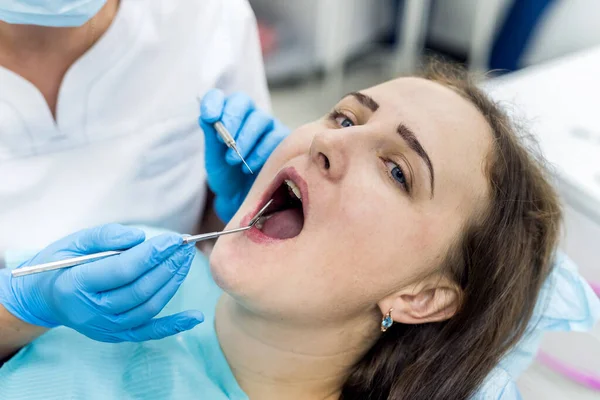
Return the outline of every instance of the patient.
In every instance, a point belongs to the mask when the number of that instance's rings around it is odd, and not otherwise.
[[[181,297],[207,314],[206,322],[192,331],[162,341],[118,346],[93,342],[65,329],[48,333],[15,359],[25,363],[28,355],[38,363],[47,363],[47,371],[29,380],[49,391],[67,378],[53,370],[68,362],[71,375],[60,394],[92,398],[97,394],[89,384],[97,380],[108,393],[98,398],[188,398],[195,393],[200,398],[300,399],[466,399],[473,395],[507,351],[522,337],[545,279],[549,275],[561,221],[558,200],[543,171],[520,143],[509,120],[459,71],[439,63],[421,78],[400,78],[344,97],[326,117],[297,129],[271,156],[229,228],[245,225],[270,198],[274,200],[266,217],[247,233],[220,237],[211,256],[210,269],[214,282],[197,266],[193,267]],[[16,365],[0,370],[0,394],[19,383]],[[66,342],[87,349],[74,356],[56,344]],[[44,387],[41,378],[55,384]],[[110,369],[98,366],[110,362]]]
[[[325,118],[299,128],[272,154],[229,228],[246,223],[271,197],[276,201],[269,219],[246,235],[221,237],[211,257],[211,272],[218,285],[225,290],[216,312],[216,328],[221,345],[240,386],[253,398],[342,399],[465,399],[472,394],[506,351],[522,336],[544,279],[548,276],[559,230],[560,212],[557,197],[542,170],[518,141],[513,127],[501,111],[467,80],[447,66],[438,65],[421,78],[400,78],[344,97]]]

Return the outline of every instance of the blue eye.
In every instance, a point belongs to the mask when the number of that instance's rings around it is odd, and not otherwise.
[[[336,122],[343,128],[345,128],[354,126],[354,123],[348,118],[344,116],[341,116],[336,118]]]
[[[351,118],[350,118],[345,114],[339,111],[335,110],[329,114],[329,118],[336,123],[336,125],[342,128],[346,128],[350,127],[355,126],[355,124]]]
[[[393,162],[387,160],[386,165],[387,167],[391,178],[396,182],[401,185],[404,189],[408,191],[408,186],[405,174],[404,173],[400,166]]]

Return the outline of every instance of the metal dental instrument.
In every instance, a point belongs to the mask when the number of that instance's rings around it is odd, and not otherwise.
[[[237,145],[233,137],[230,133],[220,121],[216,121],[213,125],[218,134],[224,142],[228,147],[228,148],[233,149],[249,171],[253,174],[252,170],[242,156],[237,147]],[[196,97],[198,103],[201,103],[201,97]]]
[[[233,149],[249,171],[253,174],[253,172],[242,156],[237,147],[235,140],[229,132],[221,122],[217,120],[213,125],[215,129],[221,138],[229,148]]]
[[[14,278],[60,269],[67,268],[120,254],[124,251],[107,251],[68,259],[15,269],[10,272]],[[247,226],[240,228],[192,236],[186,236],[182,239],[184,244],[194,243],[233,233],[243,232],[252,228],[271,204],[274,200],[270,200],[252,219]]]
[[[260,218],[271,204],[272,204],[273,200],[270,200],[252,219],[247,226],[239,228],[229,230],[225,231],[202,234],[192,236],[188,236],[183,239],[184,244],[193,243],[219,237],[219,236],[233,233],[242,232],[250,229],[258,222]]]

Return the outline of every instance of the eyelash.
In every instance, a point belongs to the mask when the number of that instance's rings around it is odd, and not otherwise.
[[[402,167],[395,162],[390,160],[384,160],[386,167],[387,173],[391,180],[395,183],[400,185],[406,192],[410,194],[410,187],[406,179],[406,175]],[[353,126],[357,124],[345,113],[339,110],[335,109],[329,113],[328,119],[333,122],[340,128],[346,128],[337,120],[341,119],[350,121]],[[397,167],[401,173],[403,178],[402,182],[395,178],[392,172]],[[391,169],[389,164],[393,166]]]
[[[341,128],[344,128],[340,122],[336,121],[340,118],[342,118],[348,120],[354,125],[356,125],[356,124],[353,119],[348,116],[348,115],[341,111],[336,109],[334,109],[334,110],[330,112],[329,117],[330,120],[335,123]]]

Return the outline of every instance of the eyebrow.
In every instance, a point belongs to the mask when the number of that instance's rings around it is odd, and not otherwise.
[[[423,161],[427,166],[429,170],[431,191],[431,198],[433,198],[434,192],[434,171],[433,166],[429,157],[427,153],[418,140],[412,130],[405,125],[400,123],[397,128],[397,132],[404,140],[408,145]]]
[[[362,93],[358,92],[352,92],[347,95],[348,96],[352,96],[364,106],[368,108],[373,112],[377,111],[379,107],[379,104],[371,97]]]
[[[429,169],[431,194],[432,199],[434,195],[434,169],[431,161],[426,151],[416,137],[412,130],[402,123],[397,126],[397,132],[414,152],[420,157]],[[351,96],[364,106],[368,108],[373,112],[377,111],[380,105],[371,97],[359,92],[351,92],[346,96]]]

